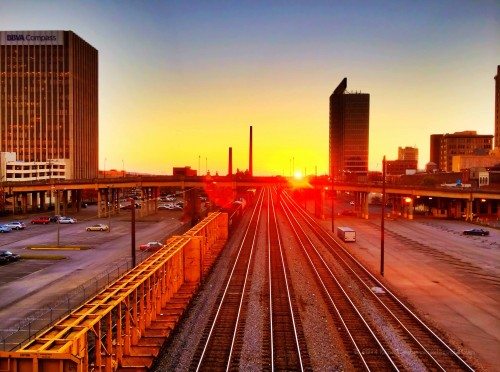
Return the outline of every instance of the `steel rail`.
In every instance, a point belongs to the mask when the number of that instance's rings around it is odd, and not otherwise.
[[[362,323],[374,342],[375,342],[383,353],[390,367],[398,372],[399,369],[394,362],[383,345],[362,315],[361,313],[354,303],[350,298],[336,277],[323,259],[318,253],[314,244],[309,238],[293,215],[293,213],[286,204],[282,201],[282,204],[284,212],[309,262],[311,267],[324,290],[342,324],[362,363],[366,370],[370,371],[371,369],[368,362],[359,347],[355,339],[339,309],[319,272],[307,250],[306,246],[302,240],[298,231],[294,225],[296,225],[300,229],[310,245],[318,256],[324,267],[338,287],[346,300],[354,311],[358,318]]]
[[[377,286],[383,289],[386,293],[411,319],[415,321],[436,341],[452,356],[456,359],[457,363],[463,368],[470,371],[475,370],[470,366],[445,342],[396,296],[388,289],[371,273],[349,252],[341,245],[333,239],[329,232],[312,217],[297,203],[287,194],[286,195],[298,213],[301,214],[304,220],[315,233],[318,238],[328,247],[330,252],[336,256],[344,265],[363,285],[371,294],[386,310],[414,341],[434,364],[438,368],[443,371],[447,370],[418,339],[388,306],[372,291],[368,285],[340,255],[334,246],[342,251],[356,266],[359,269]]]
[[[283,252],[283,248],[279,231],[276,213],[276,209],[273,198],[269,190],[268,205],[269,205],[267,218],[268,224],[268,231],[269,267],[270,298],[271,340],[274,339],[273,328],[273,318],[272,314],[273,310],[272,303],[272,293],[271,288],[272,284],[271,265],[271,258],[272,254],[271,249],[274,249],[271,245],[271,235],[270,210],[272,210],[273,219],[273,223],[272,225],[276,233],[277,241],[277,246],[279,249],[281,268],[284,283],[280,283],[285,287],[286,291],[289,314],[292,323],[295,346],[301,372],[305,370],[304,366],[298,334],[298,327],[295,320],[295,315],[292,304],[292,299],[288,277],[286,270],[286,266]],[[275,361],[273,357],[272,362],[272,372],[275,368]],[[273,345],[273,341],[271,341],[271,345]],[[288,355],[288,350],[286,350],[286,351]]]
[[[269,209],[268,207],[267,219],[267,223],[268,227],[267,232],[268,250],[269,254],[268,255],[268,275],[269,281],[268,285],[269,295],[269,313],[270,335],[271,333],[270,340],[271,364],[271,372],[274,372],[275,368],[274,367],[274,340],[273,333],[274,335],[273,326],[273,318],[272,283],[271,257],[271,247],[270,224]],[[269,203],[269,196],[268,198],[268,205]]]
[[[253,232],[252,244],[251,248],[250,257],[246,270],[245,282],[245,286],[252,256],[253,248],[255,244],[255,238],[257,234],[261,211],[263,203],[263,191],[261,190],[256,204],[254,208],[248,225],[246,229],[240,245],[232,268],[220,301],[213,321],[210,328],[208,335],[196,368],[196,371],[200,371],[204,359],[216,325],[229,289],[232,279],[240,258],[246,240],[255,217],[257,218],[256,226]],[[235,337],[238,326],[239,316],[241,309],[242,301],[244,296],[245,288],[244,286],[243,289],[241,295],[237,318],[232,340],[229,357],[227,358],[226,371],[230,368],[232,352],[233,350]],[[257,209],[258,210],[257,217],[256,214]]]

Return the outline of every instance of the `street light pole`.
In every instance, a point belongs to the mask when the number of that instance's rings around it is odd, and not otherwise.
[[[334,178],[333,169],[332,167],[331,184],[332,197],[331,208],[331,228],[333,233],[335,233],[334,220],[335,217],[334,216],[335,212],[334,207],[335,189],[334,188]]]
[[[60,225],[59,216],[56,222],[57,226],[57,247],[61,246],[60,245]],[[59,190],[57,190],[57,193],[56,202],[59,206]]]
[[[135,199],[131,198],[130,197],[131,207],[131,247],[132,263],[132,267],[133,269],[136,265],[136,252],[135,247],[136,243],[135,236]]]
[[[113,204],[114,203],[110,202],[110,186],[108,186],[107,189],[107,198],[108,206],[107,204],[108,210],[108,232],[112,231],[111,230],[111,207]]]
[[[383,180],[382,185],[382,199],[381,220],[381,249],[380,272],[383,277],[384,275],[384,224],[384,220],[386,197],[386,158],[385,156],[383,157],[382,168],[383,166],[382,173]]]

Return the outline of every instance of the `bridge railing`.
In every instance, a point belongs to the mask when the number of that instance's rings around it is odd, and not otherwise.
[[[196,287],[203,279],[204,255],[208,251],[220,250],[227,239],[227,213],[212,213],[199,224],[182,236],[176,236],[169,239],[166,246],[155,253],[52,326],[41,333],[34,339],[17,350],[0,352],[0,371],[82,371],[95,370],[112,371],[117,369],[127,358],[134,357],[134,347],[138,346],[141,338],[146,337],[148,326],[162,315],[162,310],[184,285]]]

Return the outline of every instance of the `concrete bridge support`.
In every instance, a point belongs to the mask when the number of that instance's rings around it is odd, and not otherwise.
[[[46,193],[45,191],[41,191],[40,194],[40,201],[39,199],[40,206],[40,210],[42,211],[46,211]]]
[[[97,190],[97,217],[100,218],[101,216],[101,194],[100,190]]]
[[[369,217],[369,202],[368,193],[361,193],[361,202],[360,208],[361,206],[361,217],[365,219],[368,219]]]
[[[472,221],[473,217],[473,200],[471,199],[466,201],[465,216],[465,220],[468,221]]]
[[[21,192],[21,211],[24,215],[25,214],[28,212],[28,193],[23,192],[22,194]]]
[[[321,219],[325,219],[324,207],[325,203],[326,195],[326,191],[324,188],[320,188],[315,190],[315,215],[316,217]]]
[[[413,220],[414,216],[414,201],[411,197],[409,202],[407,202],[407,206],[406,206],[408,211],[407,212],[407,217],[409,220]]]
[[[38,201],[39,193],[37,192],[30,192],[28,195],[29,202],[28,202],[30,206],[30,210],[32,213],[36,213],[38,210]]]

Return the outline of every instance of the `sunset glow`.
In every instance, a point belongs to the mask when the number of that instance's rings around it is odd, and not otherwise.
[[[220,4],[181,2],[52,2],[48,13],[46,3],[35,1],[1,1],[0,6],[0,28],[4,30],[29,29],[71,30],[99,49],[99,168],[103,168],[170,175],[174,166],[190,166],[201,174],[227,174],[227,150],[233,147],[233,169],[248,169],[248,127],[254,125],[254,175],[292,175],[290,163],[293,157],[296,169],[305,169],[307,174],[325,174],[328,170],[328,97],[341,79],[348,76],[350,89],[370,94],[370,130],[369,169],[380,170],[383,155],[395,160],[398,146],[416,146],[420,150],[419,169],[429,160],[429,134],[473,129],[482,134],[493,134],[493,78],[500,53],[498,6],[494,3],[465,2],[457,6],[453,3],[428,1],[416,3],[383,2],[294,4],[289,6],[274,4]]]

